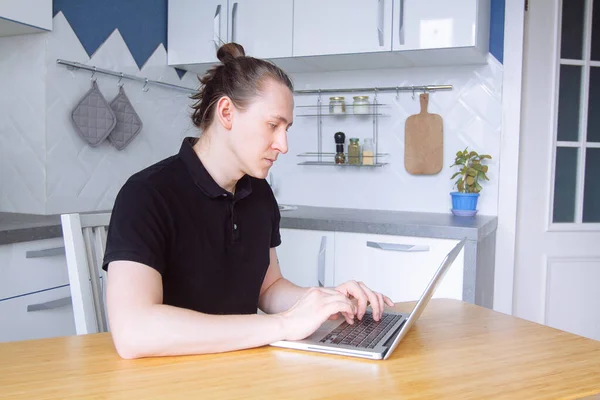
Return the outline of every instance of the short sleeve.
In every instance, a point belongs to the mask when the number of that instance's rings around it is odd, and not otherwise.
[[[272,229],[271,238],[271,242],[270,247],[273,248],[278,246],[281,244],[280,227],[280,213],[278,204],[270,186],[269,187],[269,192],[272,199],[273,206]]]
[[[108,263],[115,261],[131,261],[145,264],[163,274],[166,268],[168,237],[168,212],[163,198],[155,187],[148,181],[129,179],[118,193],[112,212],[108,230],[106,248],[103,263],[103,269],[108,271]]]

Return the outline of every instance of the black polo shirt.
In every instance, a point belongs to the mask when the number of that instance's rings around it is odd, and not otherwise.
[[[245,176],[237,183],[234,195],[219,186],[211,177],[192,148],[196,138],[185,138],[179,153],[145,169],[130,177],[117,195],[110,221],[103,267],[106,271],[110,262],[120,260],[136,261],[155,269],[162,275],[163,291],[163,303],[211,314],[256,314],[260,289],[270,261],[270,249],[281,243],[279,231],[280,213],[272,191],[266,180]]]

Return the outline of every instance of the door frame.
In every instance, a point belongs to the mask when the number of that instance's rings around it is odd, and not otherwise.
[[[503,77],[502,98],[502,127],[499,162],[498,217],[498,223],[495,256],[494,310],[513,315],[514,282],[516,255],[518,186],[521,119],[522,73],[525,18],[526,14],[525,7],[526,0],[505,0]]]

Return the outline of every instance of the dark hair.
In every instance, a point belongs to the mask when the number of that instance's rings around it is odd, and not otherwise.
[[[242,46],[236,43],[226,43],[217,50],[217,56],[221,63],[209,69],[203,77],[199,78],[201,85],[199,92],[190,97],[196,101],[192,107],[194,111],[192,117],[193,124],[203,130],[210,126],[214,116],[215,103],[223,96],[228,96],[236,107],[243,109],[247,106],[250,100],[259,94],[265,81],[270,78],[285,85],[293,92],[293,85],[287,74],[277,66],[267,61],[247,56]]]

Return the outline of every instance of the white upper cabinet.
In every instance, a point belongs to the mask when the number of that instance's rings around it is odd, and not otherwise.
[[[392,23],[392,0],[296,0],[294,4],[294,29],[293,52],[294,57],[355,53],[366,53],[388,51],[392,49],[391,43]]]
[[[259,58],[280,58],[292,56],[292,44],[294,0],[240,0],[234,1],[230,0],[229,5],[230,26],[229,33],[229,41],[241,44],[248,55]]]
[[[488,38],[490,9],[488,0],[394,0],[392,49],[397,51],[406,50],[440,49],[449,48],[472,47],[484,45],[487,50],[487,43],[480,43]],[[485,35],[479,35],[483,29]]]
[[[227,42],[228,22],[228,0],[169,0],[168,5],[168,61],[170,65],[194,63],[214,63],[218,61],[216,53],[221,41]]]
[[[261,58],[269,58],[292,57],[292,44],[293,0],[202,0],[168,0],[168,65],[179,65],[204,64],[204,69],[217,62],[216,52],[223,43],[236,42],[242,45],[248,55]]]
[[[52,30],[52,0],[0,0],[0,36],[7,36],[34,33],[44,32]]]
[[[248,55],[272,60],[289,72],[303,72],[484,63],[489,50],[490,0],[229,0],[169,0],[168,29],[168,61],[170,65],[201,73],[217,62],[216,51],[222,43],[235,41],[243,45]]]

